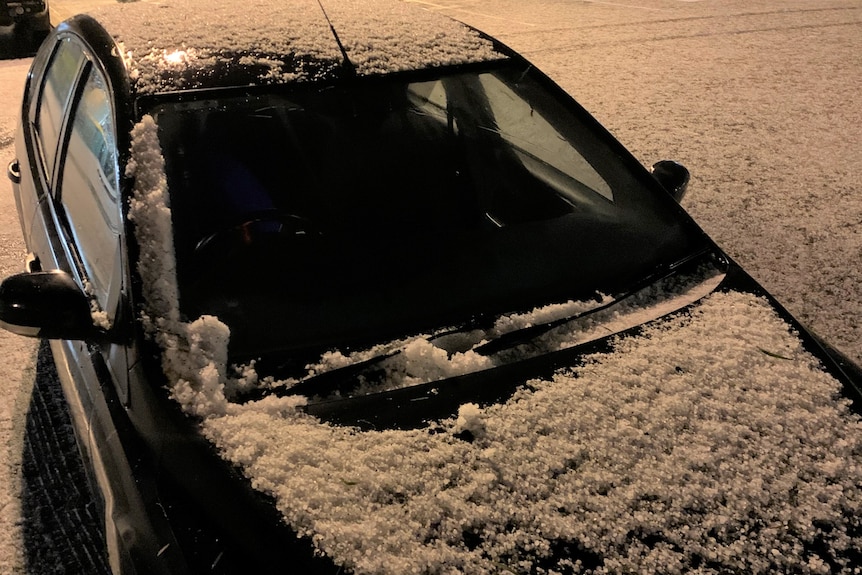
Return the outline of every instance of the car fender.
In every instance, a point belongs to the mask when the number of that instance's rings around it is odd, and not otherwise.
[[[165,517],[152,500],[147,501],[143,495],[155,489],[146,482],[148,475],[138,475],[137,470],[143,465],[130,428],[122,423],[127,420],[98,346],[79,341],[51,340],[51,349],[62,389],[70,408],[74,431],[91,487],[102,512],[109,563],[114,573],[131,574],[143,573],[157,575],[180,574],[188,572]]]

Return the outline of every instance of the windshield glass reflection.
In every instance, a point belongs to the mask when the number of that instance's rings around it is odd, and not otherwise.
[[[231,327],[233,356],[251,356],[277,350],[319,349],[368,343],[463,321],[471,317],[530,309],[538,305],[617,292],[650,275],[660,264],[674,262],[702,248],[703,239],[680,223],[665,198],[656,198],[616,158],[607,144],[524,70],[508,63],[480,71],[412,81],[376,78],[323,89],[162,104],[155,111],[165,156],[175,231],[181,308],[191,319],[205,313],[217,315]]]

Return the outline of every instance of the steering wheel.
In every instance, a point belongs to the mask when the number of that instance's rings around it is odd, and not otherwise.
[[[205,236],[196,243],[194,250],[195,254],[206,252],[221,246],[227,249],[250,246],[264,236],[277,235],[281,236],[310,237],[321,235],[319,228],[308,218],[300,215],[276,209],[269,209],[243,213],[238,221]]]

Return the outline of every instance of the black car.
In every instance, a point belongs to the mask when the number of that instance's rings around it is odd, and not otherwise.
[[[36,46],[45,37],[51,28],[48,2],[44,0],[0,0],[0,26],[14,26],[13,32],[17,41],[30,43],[37,40]]]
[[[24,94],[14,160],[8,169],[29,254],[26,271],[0,285],[0,325],[16,333],[49,339],[91,484],[105,518],[106,555],[114,573],[569,573],[676,564],[709,572],[795,571],[801,565],[843,568],[859,559],[860,517],[852,473],[830,458],[860,453],[852,443],[855,418],[838,394],[859,404],[860,369],[804,328],[709,239],[678,204],[689,182],[686,168],[665,160],[648,171],[566,93],[514,51],[471,28],[400,2],[276,1],[245,5],[181,1],[121,4],[73,18],[54,29],[34,59]],[[849,433],[798,474],[793,466],[808,440],[780,440],[751,412],[742,422],[726,411],[763,392],[780,416],[803,404]],[[801,484],[788,484],[783,511],[817,508],[808,515],[772,520],[749,504],[725,508],[738,499],[723,472],[759,455],[781,458]],[[674,480],[699,489],[670,497],[659,489],[668,479],[650,474],[675,452],[680,465],[665,465]],[[597,520],[610,507],[594,503],[630,493],[627,512]],[[660,510],[675,521],[673,530],[646,521]],[[688,434],[714,442],[696,457]],[[743,429],[723,443],[710,430]],[[725,347],[716,347],[709,329],[715,323]],[[696,382],[699,399],[679,407]],[[747,455],[720,459],[728,445]],[[610,424],[613,443],[594,435]],[[769,533],[771,549],[751,547]],[[667,407],[667,420],[647,422]]]

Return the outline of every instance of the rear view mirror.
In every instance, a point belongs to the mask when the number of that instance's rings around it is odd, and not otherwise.
[[[652,166],[652,175],[668,192],[677,202],[681,201],[685,194],[690,180],[690,171],[678,162],[670,160],[664,160],[656,163]]]
[[[98,332],[92,320],[88,298],[68,273],[57,270],[22,273],[8,277],[0,285],[0,327],[20,335],[50,339],[84,340],[93,338]]]

